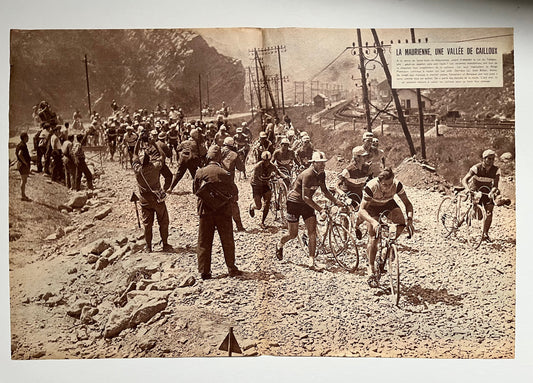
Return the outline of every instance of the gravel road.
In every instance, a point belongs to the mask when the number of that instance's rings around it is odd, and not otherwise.
[[[398,307],[393,305],[386,289],[372,289],[367,285],[365,247],[361,244],[361,262],[354,274],[344,271],[327,255],[318,255],[319,270],[309,268],[301,250],[291,243],[287,244],[283,262],[274,257],[275,243],[283,233],[278,223],[269,218],[266,231],[259,227],[260,217],[250,218],[246,209],[251,200],[251,187],[246,180],[239,180],[241,216],[247,232],[235,232],[237,264],[245,273],[242,277],[228,278],[219,241],[216,236],[213,252],[213,280],[201,281],[196,271],[195,247],[197,234],[196,198],[191,192],[191,178],[186,176],[167,199],[171,223],[169,242],[177,249],[171,254],[157,251],[148,255],[137,251],[143,232],[136,228],[135,210],[129,199],[136,186],[131,170],[124,170],[115,162],[107,162],[90,209],[86,213],[70,212],[73,229],[57,240],[35,240],[43,245],[24,254],[10,253],[12,352],[13,359],[211,356],[227,354],[217,349],[231,325],[245,356],[266,355],[461,358],[513,358],[515,339],[515,207],[496,208],[491,235],[493,243],[483,243],[477,251],[453,239],[445,240],[439,233],[435,215],[442,195],[430,189],[405,187],[415,209],[415,235],[410,239],[403,235],[399,240],[402,296]],[[165,308],[147,321],[125,329],[117,336],[108,338],[102,336],[116,307],[113,303],[127,287],[132,275],[141,265],[152,273],[136,283],[158,283],[157,289],[169,292]],[[99,270],[80,249],[97,238],[114,239],[127,238],[131,248],[108,266]],[[68,308],[83,298],[98,310],[87,324],[67,314]],[[94,220],[94,210],[111,207],[111,214],[100,220]],[[198,279],[191,286],[179,287],[180,282],[192,276]],[[29,262],[15,262],[17,256],[24,256]],[[16,184],[17,175],[11,171],[11,184]]]

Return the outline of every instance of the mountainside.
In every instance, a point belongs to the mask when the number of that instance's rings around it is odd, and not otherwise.
[[[462,116],[468,119],[476,118],[481,119],[496,117],[511,119],[515,118],[514,68],[514,67],[514,52],[503,55],[503,88],[458,88],[432,89],[428,95],[434,102],[433,107],[440,115],[445,115],[448,110],[459,110]]]
[[[22,31],[18,30],[11,33],[10,126],[30,121],[32,106],[43,99],[48,101],[54,110],[65,119],[70,119],[75,109],[79,109],[86,117],[88,113],[87,90],[84,55],[87,55],[92,108],[105,116],[111,112],[109,105],[114,98],[119,105],[128,105],[130,110],[143,107],[154,108],[157,104],[181,106],[186,113],[197,111],[199,107],[199,75],[202,75],[202,102],[206,103],[208,91],[210,104],[218,108],[224,100],[234,110],[242,110],[245,106],[243,93],[245,78],[244,67],[240,61],[221,55],[196,33],[184,30],[50,30]],[[207,87],[207,78],[209,82],[209,91]]]

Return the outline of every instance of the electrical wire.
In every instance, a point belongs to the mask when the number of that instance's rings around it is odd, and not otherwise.
[[[350,48],[345,48],[336,58],[325,67],[319,72],[310,79],[313,80],[323,72],[329,67],[343,55],[347,50],[352,49]]]

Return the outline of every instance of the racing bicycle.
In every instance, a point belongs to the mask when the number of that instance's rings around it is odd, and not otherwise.
[[[489,187],[483,186],[478,191],[472,192],[468,191],[464,193],[465,187],[453,187],[453,194],[449,196],[445,196],[440,204],[437,214],[437,221],[445,238],[449,238],[453,235],[461,240],[469,243],[472,248],[477,249],[483,240],[483,233],[485,222],[487,215],[485,209],[479,202],[482,196],[486,195],[492,198]],[[464,230],[459,229],[464,228]]]
[[[383,211],[380,215],[378,220],[379,224],[376,236],[378,243],[378,249],[375,260],[376,279],[379,284],[382,274],[387,273],[389,277],[390,290],[393,303],[398,306],[400,298],[400,267],[399,252],[396,243],[398,237],[397,232],[399,227],[407,227],[408,231],[407,234],[408,238],[412,238],[412,228],[404,224],[398,224],[392,223],[387,217],[390,211]],[[385,272],[385,266],[387,266],[387,270]]]

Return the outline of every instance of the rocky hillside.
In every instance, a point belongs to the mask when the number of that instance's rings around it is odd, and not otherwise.
[[[153,109],[159,102],[163,105],[179,105],[188,113],[199,110],[198,78],[202,75],[202,98],[206,102],[207,84],[207,75],[209,75],[209,102],[217,108],[224,101],[236,111],[245,107],[243,93],[245,78],[244,67],[240,61],[221,55],[196,33],[182,30],[14,30],[11,34],[10,126],[31,120],[32,106],[44,99],[50,103],[53,109],[65,118],[70,119],[74,110],[79,108],[87,118],[88,109],[84,58],[87,54],[92,108],[104,115],[110,114],[110,102],[115,98],[119,105],[127,105],[131,108],[147,107]]]
[[[458,110],[465,118],[470,119],[477,118],[482,119],[496,117],[496,118],[515,119],[515,113],[514,70],[514,51],[509,54],[503,54],[503,88],[472,88],[432,89],[428,95],[434,102],[433,107],[440,115],[445,115],[448,110]]]

